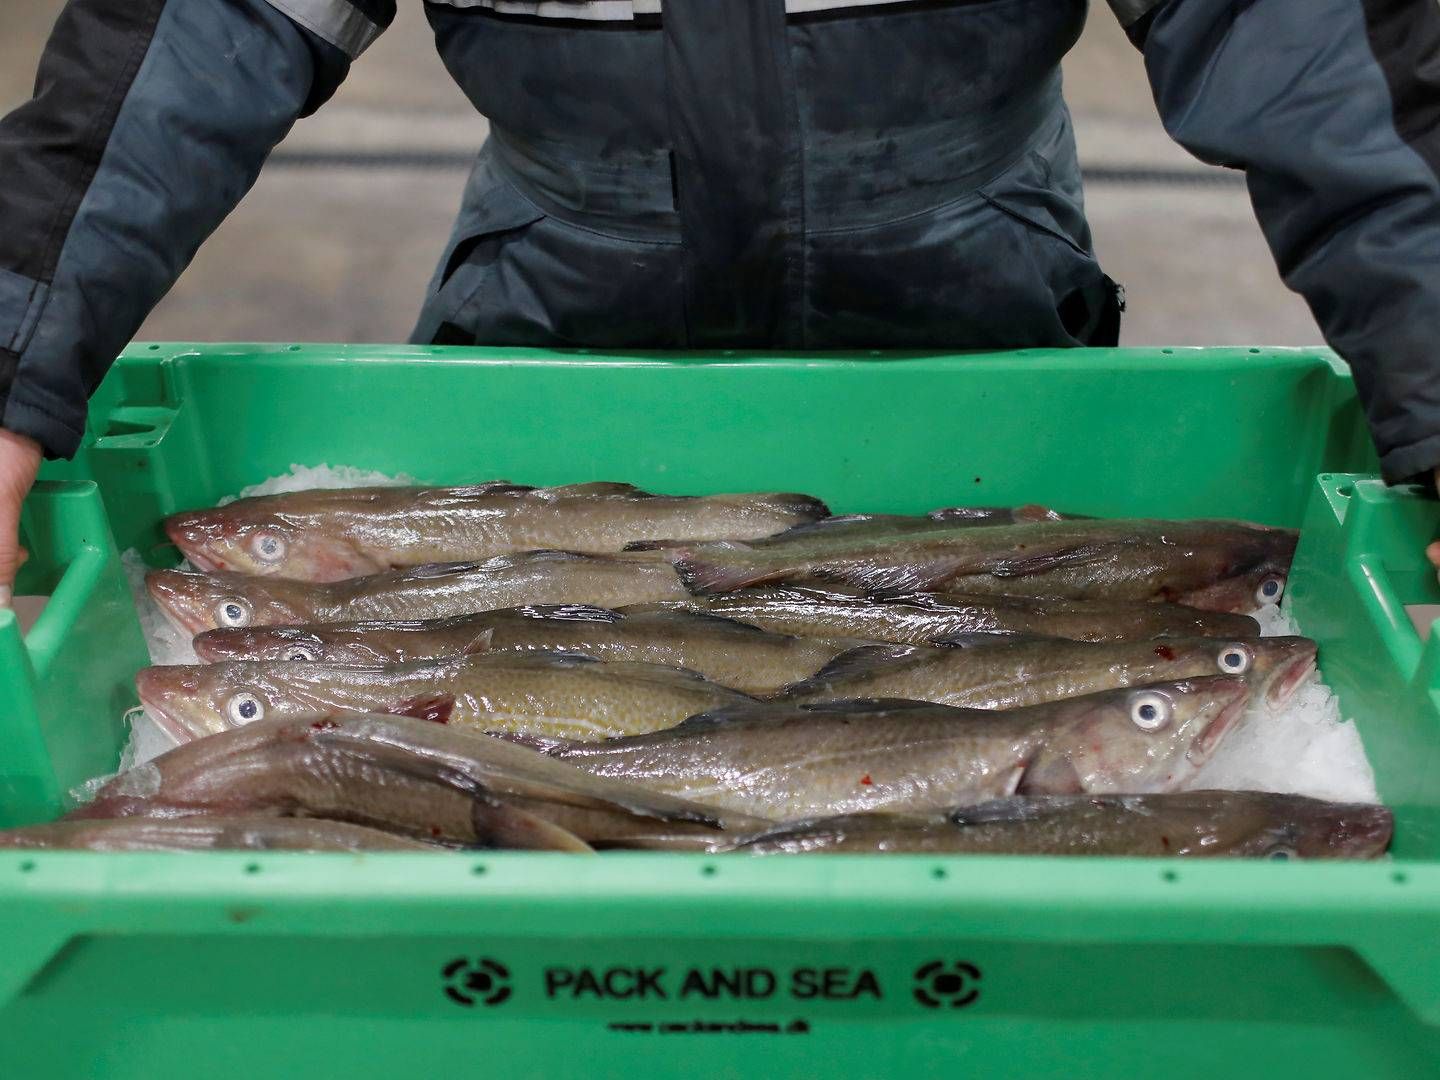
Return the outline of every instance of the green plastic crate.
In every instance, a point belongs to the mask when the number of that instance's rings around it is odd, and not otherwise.
[[[1440,522],[1435,504],[1379,485],[1348,376],[1327,352],[1310,350],[1128,350],[949,356],[647,356],[495,350],[134,346],[97,394],[86,450],[31,501],[30,540],[40,553],[27,575],[56,598],[27,641],[0,615],[0,810],[10,821],[49,816],[65,787],[114,761],[139,646],[91,487],[98,484],[116,541],[165,562],[157,520],[300,464],[348,464],[445,483],[495,477],[540,484],[607,478],[677,493],[786,487],[814,492],[840,511],[916,511],[944,504],[1038,501],[1093,514],[1223,515],[1306,527],[1290,586],[1298,619],[1321,643],[1322,666],[1362,733],[1398,822],[1393,861],[1343,865],[1081,859],[470,854],[410,856],[0,854],[0,1077],[506,1076],[807,1077],[1395,1076],[1440,1076],[1440,645],[1419,643],[1402,605],[1440,600],[1421,550]]]

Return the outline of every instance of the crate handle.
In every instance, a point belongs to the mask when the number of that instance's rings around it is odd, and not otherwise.
[[[23,636],[14,611],[0,610],[0,747],[0,823],[20,823],[44,819],[61,809],[65,791],[84,776],[102,771],[100,748],[117,744],[119,718],[102,712],[99,704],[111,695],[102,685],[111,671],[133,670],[141,647],[138,626],[112,632],[101,655],[94,652],[96,619],[122,611],[127,599],[98,486],[90,481],[38,482],[22,509],[22,526],[32,553],[27,574],[42,577],[51,597],[33,627]],[[85,683],[74,715],[46,715],[47,699],[62,672],[87,664],[95,678]],[[76,640],[89,640],[90,655],[77,653]],[[78,754],[75,749],[76,731],[88,733]],[[55,758],[59,744],[71,748]],[[76,630],[89,627],[88,637]]]

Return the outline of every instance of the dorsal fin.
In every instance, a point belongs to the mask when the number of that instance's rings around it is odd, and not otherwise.
[[[898,662],[921,655],[929,650],[921,646],[886,643],[859,646],[841,653],[806,682],[821,682],[871,672]]]
[[[822,534],[828,530],[865,525],[893,524],[903,527],[909,525],[920,525],[925,522],[925,518],[902,515],[876,514],[850,514],[829,517],[796,525],[766,538],[766,542],[796,539],[809,535]]]
[[[771,720],[783,713],[785,707],[758,701],[727,706],[690,716],[669,730],[679,732],[693,733],[739,723]]]
[[[1014,555],[995,562],[987,569],[991,576],[1001,578],[1013,578],[1048,573],[1058,569],[1093,565],[1104,561],[1111,557],[1114,551],[1114,545],[1102,542],[1076,545],[1062,549],[1038,553],[1032,556]]]
[[[474,484],[432,490],[436,491],[437,501],[442,501],[447,498],[465,499],[483,496],[522,495],[535,491],[534,486],[518,485],[506,480],[496,480]]]
[[[767,637],[778,637],[782,636],[733,618],[701,611],[690,611],[679,609],[668,609],[634,613],[648,620],[661,621],[673,621],[679,628],[687,624],[698,627],[708,626],[714,629]]]
[[[605,496],[621,496],[638,499],[650,499],[660,497],[629,483],[619,482],[596,481],[591,482],[557,486],[539,490],[544,497]]]

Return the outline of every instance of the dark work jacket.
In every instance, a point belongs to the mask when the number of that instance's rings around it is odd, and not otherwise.
[[[1084,26],[1084,0],[448,0],[425,4],[447,69],[492,125],[414,334],[417,342],[622,348],[1008,348],[1116,343],[1121,301],[1094,258],[1058,65]],[[117,353],[244,192],[296,120],[320,107],[395,13],[395,0],[70,0],[43,58],[35,99],[0,122],[0,423],[68,456],[81,441],[86,400]],[[1245,170],[1258,216],[1286,281],[1306,298],[1330,341],[1352,365],[1387,475],[1399,479],[1440,464],[1440,381],[1432,351],[1440,332],[1440,11],[1434,0],[1111,0],[1144,55],[1162,117],[1174,137],[1204,160]]]

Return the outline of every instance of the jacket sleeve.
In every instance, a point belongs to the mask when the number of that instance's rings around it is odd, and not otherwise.
[[[1387,479],[1397,483],[1440,467],[1440,6],[1433,0],[1110,0],[1132,38],[1142,49],[1159,112],[1172,137],[1203,161],[1245,170],[1255,211],[1286,283],[1305,298],[1331,346],[1350,364]]]
[[[394,0],[68,0],[42,57],[34,98],[0,121],[0,426],[38,440],[51,457],[71,456],[82,440],[87,400],[114,359],[210,235],[252,186],[266,157],[299,117],[315,110],[336,90],[353,60],[394,18]]]

